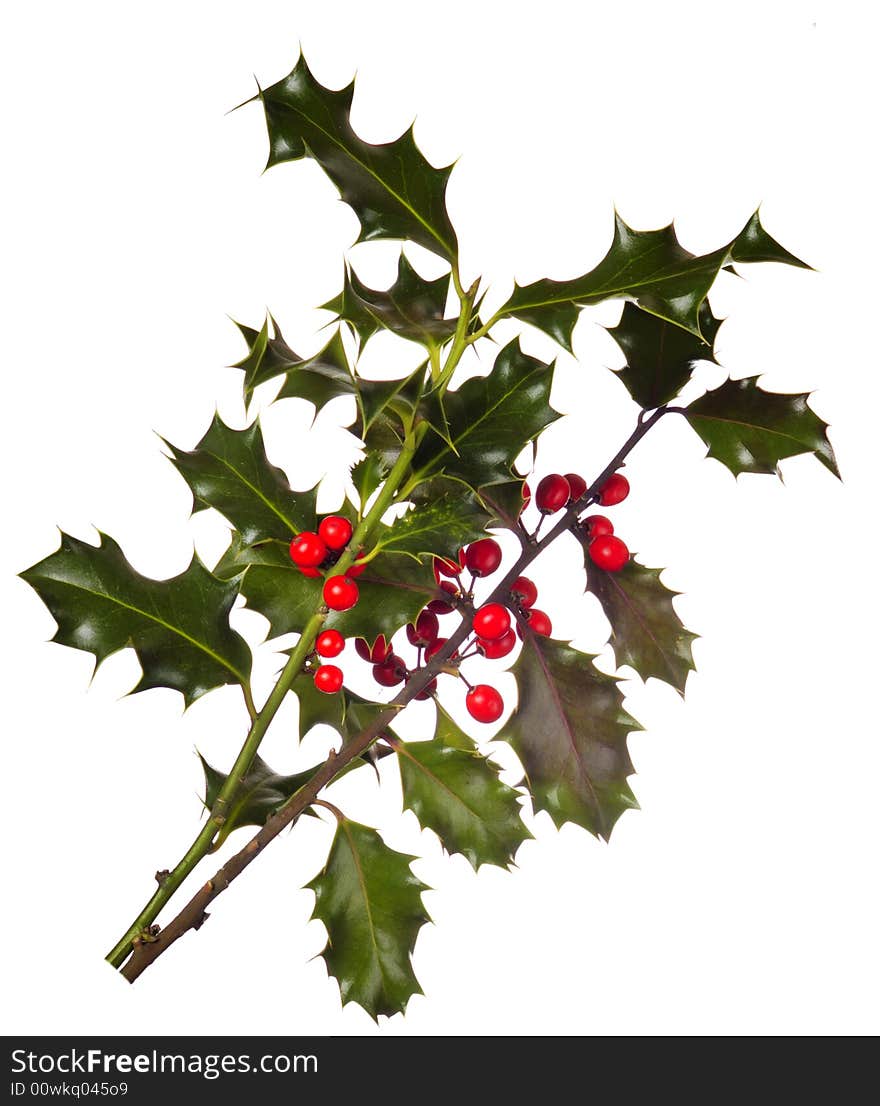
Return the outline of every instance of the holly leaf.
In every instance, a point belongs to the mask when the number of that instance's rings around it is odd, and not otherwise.
[[[441,471],[468,484],[473,489],[508,483],[513,479],[512,464],[524,446],[560,416],[548,404],[553,367],[523,353],[517,338],[498,352],[492,371],[485,377],[468,379],[456,392],[447,393],[442,402],[436,392],[428,398],[427,405],[431,426],[415,455],[413,466],[423,477]],[[442,421],[443,412],[448,432],[443,436],[435,429]]]
[[[411,956],[420,927],[429,920],[420,895],[427,887],[411,871],[412,857],[389,848],[374,829],[340,817],[325,867],[307,886],[316,893],[313,917],[325,925],[329,940],[323,954],[329,971],[338,981],[343,1004],[356,1001],[377,1021],[379,1014],[389,1015],[404,1011],[411,996],[422,992],[412,968]]]
[[[490,513],[490,518],[487,525],[498,524],[513,530],[516,526],[523,508],[523,491],[524,479],[516,476],[512,480],[485,488],[480,488],[478,494],[481,501]]]
[[[415,507],[399,518],[386,529],[378,543],[386,553],[406,554],[417,559],[434,555],[456,557],[461,547],[485,535],[486,514],[471,496],[463,495],[456,496],[446,495]]]
[[[317,488],[307,493],[294,493],[284,472],[269,462],[258,421],[241,431],[229,428],[216,413],[207,432],[192,451],[184,451],[166,442],[175,466],[191,489],[194,499],[194,511],[213,507],[238,529],[244,543],[249,544],[274,538],[288,540],[296,534],[315,525]]]
[[[617,679],[597,671],[592,656],[576,651],[563,642],[535,635],[525,628],[523,649],[512,667],[519,689],[519,706],[499,736],[511,743],[523,765],[536,810],[546,810],[558,828],[570,821],[607,840],[622,812],[638,805],[626,779],[634,771],[626,745],[628,732],[642,728],[624,709]]]
[[[20,575],[35,589],[59,625],[52,640],[93,654],[98,664],[112,654],[130,645],[135,651],[143,672],[134,692],[165,686],[181,693],[187,706],[210,690],[224,684],[248,682],[252,654],[243,638],[229,627],[228,616],[238,592],[237,582],[217,579],[195,556],[186,570],[174,578],[158,581],[141,575],[130,566],[117,543],[102,533],[97,548],[62,532],[60,549]]]
[[[271,815],[309,781],[314,774],[317,766],[303,772],[290,775],[281,775],[274,772],[259,756],[255,756],[253,763],[240,781],[225,812],[225,820],[219,831],[212,850],[219,848],[233,830],[245,826],[263,826]],[[213,767],[199,754],[205,777],[205,797],[203,801],[206,810],[211,811],[222,789],[227,782],[228,776]]]
[[[611,626],[610,642],[618,665],[631,665],[644,681],[653,676],[665,681],[683,694],[688,674],[694,667],[691,645],[697,636],[685,628],[673,607],[672,600],[677,593],[664,586],[660,580],[661,570],[648,568],[631,560],[618,572],[605,572],[586,557],[588,588],[598,599]]]
[[[336,730],[343,738],[343,744],[358,736],[372,723],[380,712],[387,709],[387,705],[369,701],[345,687],[338,694],[328,695],[315,688],[313,677],[307,673],[302,673],[292,682],[291,689],[299,700],[299,732],[302,739],[315,725],[324,724]]]
[[[370,451],[352,468],[351,475],[352,482],[359,498],[361,511],[388,474],[389,469],[382,457]]]
[[[520,845],[532,836],[522,821],[518,793],[500,780],[498,767],[478,752],[476,745],[438,705],[436,734],[431,741],[405,742],[393,737],[390,744],[397,751],[401,775],[404,808],[412,810],[421,825],[436,832],[446,852],[463,854],[475,869],[486,863],[504,867],[511,864]]]
[[[625,303],[619,324],[608,331],[626,355],[626,364],[617,374],[633,398],[641,407],[652,409],[670,401],[690,379],[695,363],[702,360],[715,362],[714,343],[721,321],[713,316],[709,303],[705,300],[699,308],[699,322],[702,338],[657,316],[642,310],[633,303]]]
[[[720,387],[708,392],[685,409],[685,417],[707,446],[709,456],[721,461],[733,474],[778,472],[778,463],[784,458],[810,452],[835,476],[840,477],[835,456],[827,435],[827,425],[806,405],[810,394],[784,394],[767,392],[758,386],[756,376],[736,380],[730,379]]]
[[[409,239],[452,261],[457,253],[456,237],[447,213],[445,201],[446,185],[453,165],[435,169],[424,157],[414,141],[412,126],[396,140],[382,144],[367,143],[353,131],[349,120],[355,82],[338,91],[331,91],[316,81],[302,56],[288,76],[258,94],[264,108],[270,144],[267,167],[312,156],[337,186],[343,201],[352,207],[361,225],[358,241],[381,239]]]
[[[444,319],[450,281],[449,273],[435,280],[427,280],[419,275],[401,252],[396,281],[386,290],[375,290],[364,284],[350,266],[346,267],[343,292],[322,307],[336,314],[337,318],[350,324],[362,345],[377,331],[384,329],[430,348],[441,345],[452,337],[457,325],[457,318]]]
[[[698,339],[707,337],[701,331],[700,309],[710,288],[721,269],[733,262],[775,261],[810,268],[778,244],[764,229],[756,212],[732,242],[708,254],[696,256],[683,248],[677,238],[673,224],[651,231],[635,231],[616,213],[612,243],[606,255],[593,270],[577,278],[561,281],[543,279],[526,286],[516,286],[511,297],[498,314],[517,317],[543,330],[570,351],[572,331],[580,308],[612,298],[624,298],[632,301],[645,311],[693,333]]]
[[[285,371],[285,380],[275,399],[300,398],[310,402],[319,410],[327,403],[341,396],[357,396],[357,383],[348,360],[338,327],[325,346],[311,358],[305,359]]]

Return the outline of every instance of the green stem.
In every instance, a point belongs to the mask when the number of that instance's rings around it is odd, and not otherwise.
[[[468,331],[471,321],[473,306],[479,284],[478,279],[466,292],[462,290],[460,281],[456,278],[456,287],[459,292],[461,307],[459,318],[451,347],[442,371],[436,381],[435,386],[441,396],[445,393],[452,376],[468,344]],[[455,268],[452,273],[456,275]]]
[[[164,875],[157,890],[121,939],[105,957],[112,966],[119,968],[131,951],[133,942],[151,925],[165,904],[202,858],[211,851],[214,839],[226,820],[226,814],[239,785],[249,770],[267,730],[297,675],[300,671],[328,614],[327,608],[322,605],[309,620],[265,704],[254,718],[246,739],[232,768],[212,807],[208,820],[184,856],[173,870]],[[416,443],[412,436],[404,445],[373,506],[354,531],[349,546],[335,566],[336,574],[343,575],[355,559],[358,550],[367,543],[371,532],[391,504],[409,469]]]

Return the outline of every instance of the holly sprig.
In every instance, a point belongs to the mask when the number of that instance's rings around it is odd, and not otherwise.
[[[786,457],[809,452],[839,476],[826,426],[808,406],[808,395],[768,393],[754,377],[729,381],[685,405],[680,397],[699,361],[714,361],[719,327],[707,297],[721,271],[755,261],[809,268],[768,234],[756,212],[732,240],[703,256],[685,250],[671,226],[642,232],[616,216],[608,253],[594,269],[571,281],[541,280],[520,288],[484,322],[480,279],[465,287],[445,193],[452,166],[436,169],[417,147],[411,128],[390,144],[368,144],[350,126],[353,84],[337,92],[321,86],[301,57],[289,75],[252,98],[264,107],[272,164],[311,158],[323,168],[360,221],[359,243],[384,238],[417,243],[448,263],[448,274],[427,280],[403,251],[392,286],[375,290],[347,263],[340,293],[323,306],[333,316],[331,334],[318,354],[303,358],[289,346],[271,314],[258,326],[238,324],[248,350],[239,362],[246,407],[257,389],[275,382],[278,398],[298,397],[320,407],[343,395],[355,399],[353,431],[364,445],[345,502],[323,519],[316,514],[317,489],[299,493],[268,456],[258,417],[238,431],[217,417],[192,449],[165,442],[170,458],[193,494],[193,510],[214,509],[233,527],[228,548],[212,569],[195,560],[183,575],[162,582],[140,576],[108,536],[97,547],[63,534],[60,549],[23,573],[59,623],[54,641],[94,653],[97,664],[121,647],[134,647],[144,672],[135,692],[162,685],[180,691],[186,704],[224,683],[240,685],[251,726],[228,772],[203,760],[207,818],[178,864],[161,872],[155,892],[107,957],[132,982],[181,936],[205,922],[206,908],[281,832],[305,813],[329,815],[337,825],[324,868],[309,885],[330,941],[324,957],[346,1001],[356,1001],[373,1016],[401,1011],[418,988],[410,957],[426,915],[411,858],[391,849],[376,830],[356,823],[325,797],[325,789],[342,775],[384,757],[397,759],[406,809],[475,867],[511,864],[529,832],[521,816],[522,802],[607,839],[621,813],[635,806],[626,737],[640,725],[625,711],[618,678],[599,671],[590,656],[557,639],[526,571],[553,541],[577,540],[583,548],[585,577],[571,582],[573,596],[587,587],[607,616],[616,661],[683,691],[693,666],[691,633],[681,623],[659,571],[636,561],[604,511],[627,496],[624,461],[658,421],[671,414],[701,437],[709,454],[735,473],[773,473]],[[486,372],[456,385],[456,372],[467,349],[485,354],[497,323],[509,319],[544,331],[568,353],[581,307],[614,299],[625,301],[619,323],[609,330],[627,360],[619,379],[642,410],[633,432],[598,474],[547,474],[532,491],[514,464],[559,416],[549,403],[555,366],[525,353],[517,338],[497,350]],[[514,748],[524,771],[518,786],[508,785],[443,703],[458,690],[476,727],[503,719],[506,708],[493,684],[466,680],[461,662],[480,653],[490,667],[509,657],[519,699],[496,735]],[[338,730],[340,745],[322,762],[296,775],[279,775],[258,755],[264,736],[288,694],[299,699],[301,732],[320,722]],[[259,707],[250,686],[251,650],[229,625],[228,614],[238,595],[269,621],[270,635],[298,634],[273,689]],[[422,346],[424,362],[401,379],[377,383],[357,371],[364,346],[384,330]],[[234,832],[249,825],[258,831],[161,929],[155,922],[190,872]],[[436,700],[436,730],[428,741],[405,742],[396,731],[402,712],[414,698]],[[365,700],[348,688],[336,660],[352,641],[376,679],[376,700]],[[492,532],[512,532],[520,554],[507,566]],[[494,584],[477,600],[474,586],[491,577]]]

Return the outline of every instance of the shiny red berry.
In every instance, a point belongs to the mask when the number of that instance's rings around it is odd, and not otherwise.
[[[536,505],[542,514],[553,514],[560,510],[568,503],[570,495],[570,487],[565,477],[559,474],[550,474],[542,479],[537,487],[535,498]]]
[[[611,506],[622,502],[629,494],[630,486],[626,477],[618,472],[611,475],[601,488],[599,494],[599,502],[604,506]]]
[[[434,614],[441,615],[452,613],[455,608],[451,602],[439,598],[430,601],[427,605],[426,609]],[[458,597],[459,593],[459,589],[449,581],[440,581],[439,588],[452,597]]]
[[[433,566],[435,578],[438,582],[441,575],[449,577],[458,577],[463,569],[465,562],[465,557],[464,550],[460,550],[458,562],[447,558],[435,557],[433,562]]]
[[[566,473],[565,478],[568,482],[570,490],[569,502],[573,502],[581,497],[587,490],[587,484],[583,477],[575,473]]]
[[[465,561],[466,566],[473,576],[478,577],[488,576],[496,571],[502,562],[502,551],[498,542],[491,538],[486,538],[474,542],[467,548]]]
[[[473,622],[473,629],[477,636],[486,640],[495,640],[503,636],[511,628],[511,618],[507,609],[497,603],[490,603],[482,607],[476,612]]]
[[[305,576],[311,578],[321,578],[323,574],[319,569],[302,566],[298,566],[300,572]]]
[[[317,638],[315,647],[317,652],[321,657],[332,658],[336,657],[343,651],[345,644],[345,640],[341,633],[334,629],[329,629],[320,633]]]
[[[503,700],[500,694],[494,687],[484,684],[478,684],[469,690],[466,697],[466,707],[471,716],[477,721],[484,723],[491,723],[497,720],[503,712],[504,706]]]
[[[528,577],[520,576],[513,583],[510,590],[512,598],[518,603],[521,608],[529,608],[533,606],[538,596],[538,591],[536,586]]]
[[[391,653],[383,663],[374,665],[373,670],[373,677],[381,686],[392,687],[402,683],[408,673],[402,659]]]
[[[538,609],[534,608],[525,612],[530,630],[534,633],[540,636],[550,636],[552,632],[552,624],[548,614]],[[517,634],[522,638],[522,630],[520,625],[517,625]]]
[[[325,582],[323,589],[323,600],[331,610],[342,611],[347,610],[355,606],[359,598],[359,590],[357,584],[348,577],[336,575],[328,578]]]
[[[303,531],[291,540],[289,550],[291,558],[298,567],[302,568],[306,567],[315,568],[323,562],[327,555],[327,547],[324,541],[314,532]]]
[[[361,658],[373,664],[381,664],[392,654],[392,647],[383,634],[379,634],[371,646],[364,638],[356,638],[355,643],[355,650]]]
[[[610,535],[614,533],[614,528],[612,523],[607,517],[600,515],[593,515],[585,517],[581,522],[581,526],[587,537],[591,539],[605,535]]]
[[[328,548],[335,551],[343,549],[350,542],[353,532],[353,527],[349,520],[340,516],[328,516],[321,521],[318,528],[318,534]]]
[[[628,563],[630,556],[629,550],[622,540],[613,535],[602,535],[593,539],[588,546],[588,550],[590,557],[596,565],[606,571],[615,572],[620,570]]]
[[[426,662],[430,661],[446,644],[448,639],[439,637],[425,647],[424,656]],[[450,656],[449,661],[458,659],[460,653],[456,650]]]
[[[367,567],[367,563],[362,563],[357,560],[345,571],[345,576],[352,578],[358,577],[363,574]],[[361,548],[358,552],[358,558],[365,552]]]
[[[496,640],[489,640],[477,637],[477,649],[488,659],[499,659],[509,654],[515,646],[517,638],[512,628]]]
[[[343,685],[343,674],[341,669],[335,665],[321,665],[314,674],[314,682],[315,686],[318,690],[328,694],[339,692]]]
[[[436,639],[439,631],[439,622],[436,614],[428,610],[423,610],[419,615],[414,625],[407,625],[406,634],[410,644],[418,647],[428,645]]]

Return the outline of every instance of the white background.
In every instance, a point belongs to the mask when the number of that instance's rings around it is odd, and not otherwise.
[[[876,195],[876,17],[864,3],[582,4],[239,3],[67,4],[55,1],[9,11],[1,49],[5,155],[3,216],[4,520],[2,603],[5,1031],[30,1033],[527,1034],[869,1033],[878,1031],[876,634]],[[228,766],[246,721],[234,689],[211,693],[182,717],[179,696],[162,690],[124,699],[138,672],[132,654],[111,658],[89,687],[90,656],[46,643],[54,623],[16,573],[56,548],[56,525],[94,541],[93,524],[117,537],[137,569],[162,578],[183,570],[194,547],[215,556],[225,528],[204,514],[189,522],[190,499],[152,432],[192,447],[215,409],[241,427],[239,336],[225,314],[257,325],[269,306],[295,350],[312,353],[327,316],[313,309],[337,292],[356,221],[314,164],[285,165],[261,177],[267,143],[259,108],[224,112],[291,69],[300,40],[320,80],[338,88],[358,70],[354,125],[370,141],[392,140],[416,115],[418,142],[435,165],[460,157],[448,191],[467,281],[482,273],[499,304],[513,281],[574,275],[597,262],[609,243],[612,203],[639,229],[676,219],[684,245],[701,253],[732,238],[760,202],[767,229],[819,271],[756,266],[718,281],[715,312],[731,316],[717,342],[726,369],[779,390],[815,390],[813,406],[831,424],[844,484],[807,457],[784,462],[785,487],[773,477],[731,479],[683,424],[670,419],[642,444],[628,468],[634,491],[614,521],[645,564],[666,566],[685,622],[701,635],[685,702],[659,682],[626,681],[627,704],[646,729],[630,738],[642,811],[625,814],[609,846],[540,816],[512,874],[442,857],[436,839],[399,814],[399,788],[389,769],[381,795],[366,771],[334,792],[351,815],[378,823],[393,846],[416,852],[435,924],[422,931],[414,960],[426,994],[378,1029],[327,980],[306,882],[320,866],[330,827],[312,822],[283,837],[215,906],[210,924],[180,943],[131,989],[101,959],[150,892],[153,870],[173,864],[197,829],[199,771],[193,748]],[[613,323],[619,307],[584,312],[572,358],[561,355],[553,403],[568,415],[545,436],[537,467],[595,474],[630,430],[635,409],[610,371],[622,357],[597,322]],[[331,507],[356,446],[330,410],[310,430],[311,408],[289,400],[265,416],[270,452],[300,488],[332,467],[323,502]],[[598,652],[605,627],[581,589],[572,549],[559,549],[535,573],[559,634]],[[318,730],[297,750],[292,705],[272,729],[265,754],[281,771],[318,760],[328,743]],[[396,246],[360,246],[351,256],[374,283],[391,278]],[[245,612],[235,623],[255,643],[266,622]],[[553,344],[529,330],[524,347],[549,359]],[[265,694],[276,658],[257,666],[257,694]],[[410,352],[376,347],[376,371]],[[701,369],[700,388],[724,376]]]

